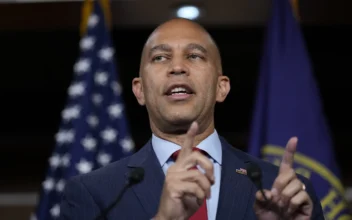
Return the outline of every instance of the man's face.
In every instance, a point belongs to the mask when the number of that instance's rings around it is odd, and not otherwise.
[[[208,34],[194,24],[182,21],[176,22],[162,26],[153,33],[147,42],[143,52],[140,70],[140,77],[133,80],[133,90],[138,100],[141,105],[146,105],[149,115],[154,123],[162,123],[172,125],[189,125],[192,121],[199,120],[203,120],[207,117],[213,117],[213,109],[216,101],[223,101],[229,90],[229,83],[227,77],[221,76],[220,58],[216,47]],[[228,87],[228,90],[220,87],[225,83]]]

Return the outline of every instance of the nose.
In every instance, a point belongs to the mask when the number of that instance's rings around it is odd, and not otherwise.
[[[181,59],[174,59],[170,64],[169,75],[181,75],[188,74],[188,70],[183,60]]]

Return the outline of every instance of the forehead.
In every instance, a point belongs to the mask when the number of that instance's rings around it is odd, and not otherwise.
[[[162,27],[154,31],[149,38],[146,44],[146,48],[151,48],[160,44],[167,44],[172,47],[176,47],[176,46],[180,47],[188,45],[190,43],[196,43],[206,47],[211,45],[211,38],[209,34],[203,30],[199,28],[190,26],[189,27],[185,26],[181,26],[177,25],[178,26],[172,26]]]

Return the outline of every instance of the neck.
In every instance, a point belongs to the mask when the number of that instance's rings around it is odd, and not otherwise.
[[[187,129],[182,132],[165,132],[158,128],[155,124],[151,122],[151,129],[154,135],[165,140],[169,141],[181,146],[183,145],[186,135]],[[211,121],[207,122],[198,122],[199,129],[198,133],[195,138],[194,143],[195,147],[196,146],[202,141],[212,134],[213,133],[215,128],[213,118]],[[188,127],[191,125],[187,126]]]

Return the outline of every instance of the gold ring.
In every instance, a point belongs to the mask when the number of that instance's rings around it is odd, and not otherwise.
[[[302,182],[302,190],[305,191],[306,189],[305,183],[304,185]]]

